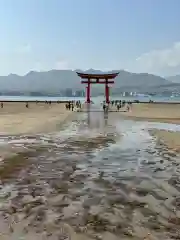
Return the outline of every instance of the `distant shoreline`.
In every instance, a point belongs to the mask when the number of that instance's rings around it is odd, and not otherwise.
[[[44,103],[51,101],[53,103],[60,103],[58,104],[64,103],[68,103],[69,101],[73,101],[71,100],[63,100],[65,101],[59,100],[53,100],[49,99],[45,100],[40,100],[36,99],[38,100],[0,100],[0,102],[7,103],[28,103],[26,102],[31,103],[37,103],[37,102],[41,103],[39,102]]]
[[[45,96],[2,96],[4,95],[0,96],[0,102],[14,102],[18,103],[23,102],[31,102],[33,103],[38,101],[39,102],[45,102],[50,101],[56,103],[65,103],[69,101],[76,101],[80,100],[81,102],[85,102],[86,97],[69,97]],[[137,102],[146,104],[150,102],[148,101],[153,101],[153,104],[160,103],[165,104],[163,103],[174,104],[179,104],[180,102],[180,97],[168,98],[170,97],[154,97],[150,98],[144,97],[131,97],[115,96],[111,95],[110,98],[111,101],[120,100],[128,102],[128,101],[132,102],[137,103]],[[92,96],[91,99],[94,103],[98,103],[103,101],[106,99],[102,96],[98,96],[96,97]]]
[[[56,103],[60,103],[58,104],[64,103],[68,103],[70,101],[78,101],[78,100],[82,101],[82,100],[78,98],[76,99],[71,99],[71,98],[68,100],[69,99],[65,100],[55,100],[51,99],[43,100],[36,99],[38,100],[24,100],[26,99],[18,100],[6,100],[0,99],[0,102],[7,103],[35,103],[39,102],[40,103],[45,103],[51,101],[49,102]],[[131,101],[132,103],[137,104],[172,104],[172,105],[176,104],[176,105],[180,104],[180,100],[179,102],[169,102],[171,101],[167,102],[163,101],[162,102],[158,101],[150,103],[146,101],[141,101],[137,102],[135,101]],[[128,102],[129,100],[127,99],[126,101]],[[119,100],[121,100],[120,98]]]

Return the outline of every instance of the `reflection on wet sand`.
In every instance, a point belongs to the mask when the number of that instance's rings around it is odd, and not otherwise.
[[[108,112],[104,112],[104,126],[107,127],[108,123]]]
[[[103,127],[107,127],[108,123],[108,116],[109,112],[107,111],[97,111],[97,109],[89,104],[87,106],[87,124],[89,128],[93,127],[94,129],[94,127],[98,128]]]
[[[105,113],[101,112],[94,114],[92,110],[85,113],[79,113],[78,118],[66,125],[64,130],[56,134],[32,137],[30,142],[24,140],[24,146],[34,152],[29,155],[27,164],[18,168],[17,174],[5,175],[0,193],[1,201],[1,212],[0,231],[3,235],[2,239],[14,239],[20,237],[27,239],[83,239],[87,240],[98,239],[178,239],[180,218],[180,186],[179,175],[180,169],[179,154],[168,151],[165,145],[156,145],[155,139],[149,135],[148,127],[152,127],[145,123],[138,123],[131,121],[118,120],[117,113]],[[23,137],[18,135],[12,144],[16,144]]]

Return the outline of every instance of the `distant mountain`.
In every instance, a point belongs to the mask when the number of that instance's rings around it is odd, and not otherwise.
[[[146,87],[144,88],[152,87],[156,86],[169,84],[169,81],[159,76],[154,75],[146,73],[132,73],[125,71],[120,71],[120,73],[116,80],[118,87]]]
[[[180,83],[180,75],[174,75],[176,76],[171,76],[167,78],[165,78],[169,81],[176,83]]]
[[[19,76],[15,74],[11,74],[7,76],[0,76],[0,91],[22,91],[20,92],[27,91],[42,91],[57,92],[61,89],[69,88],[80,89],[85,87],[81,85],[81,79],[77,76],[76,71],[69,70],[53,70],[45,72],[40,72],[32,71],[24,76]],[[147,89],[152,87],[156,87],[160,85],[167,85],[171,83],[166,79],[159,76],[154,75],[146,73],[131,73],[123,70],[109,71],[112,72],[120,72],[118,76],[115,80],[114,88],[129,88],[127,89],[134,88],[138,89],[140,88]],[[97,73],[101,74],[105,72],[98,70],[90,69],[84,72],[89,73]],[[82,70],[77,70],[78,72]]]

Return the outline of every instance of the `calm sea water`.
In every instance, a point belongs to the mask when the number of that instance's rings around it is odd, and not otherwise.
[[[78,97],[57,97],[41,96],[37,97],[31,96],[0,96],[0,101],[10,100],[11,101],[37,101],[35,100],[42,101],[60,101],[77,100],[84,101],[85,99],[86,98]],[[129,101],[139,100],[140,101],[149,102],[149,100],[152,100],[156,102],[180,102],[180,97],[155,97],[157,96],[147,97],[139,96],[133,97],[111,96],[111,100],[119,99]],[[98,97],[92,97],[92,101],[97,102],[103,101],[104,99],[103,95]]]

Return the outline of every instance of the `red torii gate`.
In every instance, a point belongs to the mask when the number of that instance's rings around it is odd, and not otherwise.
[[[115,73],[97,74],[91,74],[76,72],[78,76],[82,78],[83,79],[88,79],[86,80],[82,80],[81,83],[83,84],[87,84],[86,91],[86,102],[89,103],[91,102],[90,95],[90,88],[91,84],[103,84],[105,85],[105,89],[106,103],[109,103],[109,88],[108,84],[114,84],[114,80],[111,79],[113,79],[118,76],[119,72]],[[95,78],[95,82],[94,80]],[[109,80],[110,78],[111,80]]]

